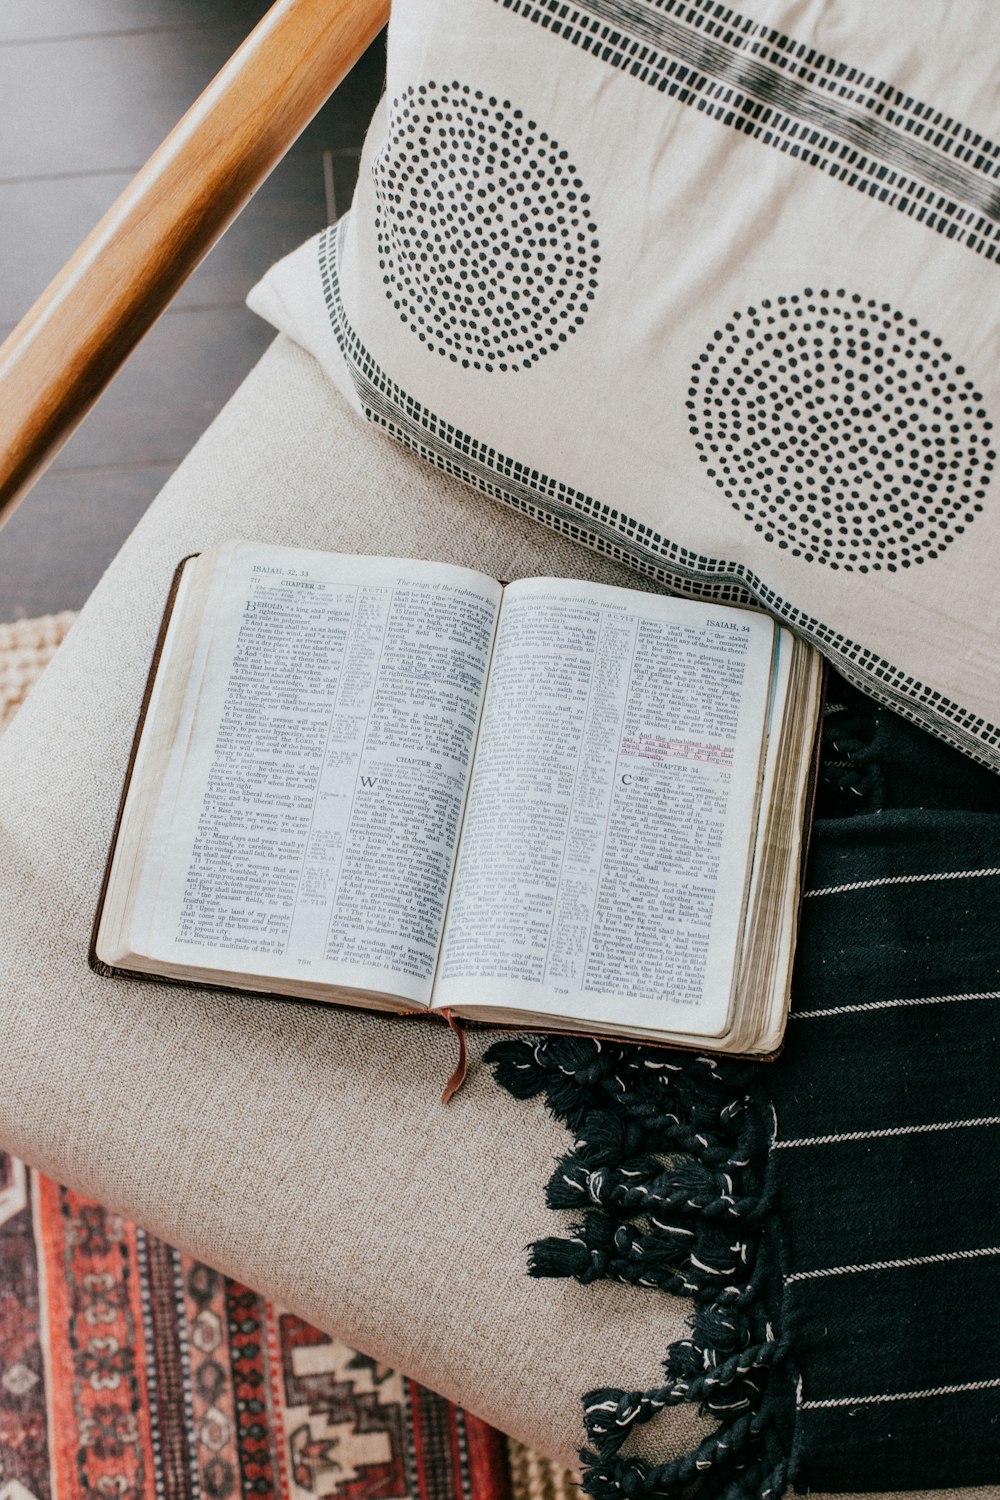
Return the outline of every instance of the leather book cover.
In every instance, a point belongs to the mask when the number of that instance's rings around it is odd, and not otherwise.
[[[200,554],[193,553],[182,559],[175,569],[169,589],[142,698],[111,840],[105,865],[100,894],[90,937],[87,962],[94,971],[105,976],[112,976],[126,972],[101,962],[96,953],[96,942],[109,885],[112,862],[121,827],[125,804],[134,771],[139,745],[164,647],[167,632],[177,597],[184,566]]]

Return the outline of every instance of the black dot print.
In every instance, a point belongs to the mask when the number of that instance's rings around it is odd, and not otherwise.
[[[430,83],[409,88],[392,103],[388,138],[373,164],[379,262],[386,294],[402,321],[429,349],[465,367],[490,372],[520,370],[564,346],[584,322],[597,287],[599,245],[588,193],[568,155],[551,136],[512,104],[460,83]]]
[[[688,395],[689,425],[699,457],[720,490],[765,539],[799,558],[848,571],[897,570],[937,558],[981,513],[996,458],[982,396],[964,369],[933,334],[887,303],[845,291],[806,289],[801,294],[773,297],[735,314],[715,333],[694,367]]]

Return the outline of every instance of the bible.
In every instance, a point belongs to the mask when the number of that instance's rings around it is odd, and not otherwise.
[[[145,697],[93,934],[91,960],[97,969],[399,1012],[421,1012],[524,1029],[567,1030],[765,1057],[778,1051],[787,1012],[823,671],[816,650],[760,612],[554,577],[505,584],[462,567],[230,542],[183,561],[176,574]]]

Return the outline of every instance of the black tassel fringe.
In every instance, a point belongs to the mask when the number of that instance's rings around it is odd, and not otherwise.
[[[575,1278],[585,1284],[604,1278],[687,1296],[693,1302],[689,1336],[669,1346],[663,1384],[643,1392],[601,1388],[584,1396],[584,1420],[590,1448],[582,1451],[585,1491],[596,1500],[779,1500],[791,1482],[795,1374],[782,1312],[781,1242],[769,1184],[768,1161],[772,1117],[754,1066],[575,1037],[543,1036],[498,1042],[486,1053],[498,1083],[520,1100],[543,1094],[550,1109],[577,1137],[547,1185],[548,1206],[579,1212],[570,1238],[545,1238],[531,1247],[531,1275]],[[694,1451],[660,1466],[620,1453],[632,1429],[682,1402],[695,1404],[718,1424]]]

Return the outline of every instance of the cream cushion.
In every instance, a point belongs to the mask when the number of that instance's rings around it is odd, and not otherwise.
[[[689,1305],[658,1292],[527,1278],[525,1245],[555,1227],[542,1190],[566,1135],[537,1104],[519,1104],[496,1087],[479,1060],[485,1043],[472,1038],[473,1067],[466,1087],[447,1108],[438,1099],[452,1061],[449,1038],[430,1023],[98,977],[86,965],[88,935],[136,714],[168,580],[179,557],[232,536],[344,550],[396,552],[476,565],[499,577],[546,571],[629,583],[632,575],[437,473],[355,416],[305,353],[280,338],[163,492],[107,574],[28,703],[0,741],[0,928],[5,938],[0,997],[3,1079],[0,1095],[0,1144],[375,1356],[396,1365],[554,1457],[571,1462],[582,1439],[580,1394],[593,1385],[648,1386],[669,1342],[683,1332]],[[664,1457],[689,1444],[699,1417],[682,1407],[654,1434]],[[964,1491],[995,1500],[1000,1490]]]
[[[582,1440],[580,1394],[598,1384],[647,1385],[689,1311],[685,1302],[612,1286],[528,1280],[525,1246],[553,1226],[542,1193],[566,1134],[538,1105],[515,1103],[476,1060],[487,1043],[474,1038],[472,1076],[450,1107],[439,1102],[453,1060],[451,1038],[431,1023],[98,977],[87,966],[88,938],[137,712],[167,587],[178,559],[231,536],[347,551],[435,557],[477,566],[496,576],[558,572],[628,583],[628,574],[444,478],[362,422],[332,390],[310,357],[279,339],[155,503],[99,586],[60,652],[0,745],[0,930],[5,935],[0,1014],[5,1069],[0,1094],[0,1144],[364,1350],[404,1370],[552,1456],[571,1462]],[[686,1412],[672,1428],[681,1447],[698,1417]]]

